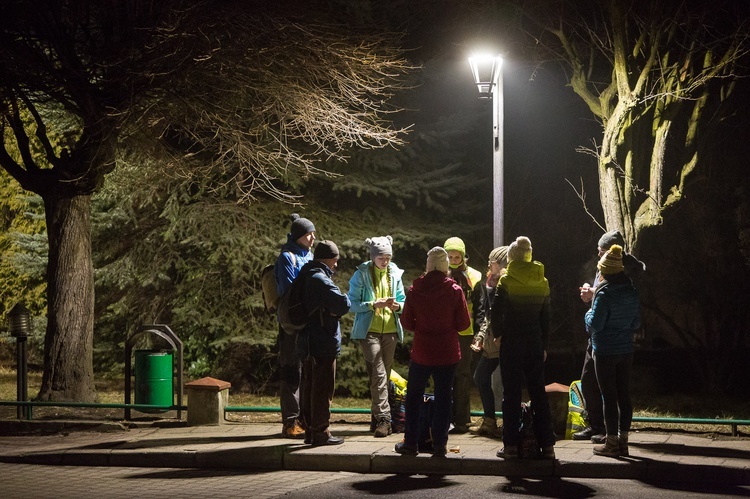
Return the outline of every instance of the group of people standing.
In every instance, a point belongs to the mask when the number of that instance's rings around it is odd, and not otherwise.
[[[358,266],[350,280],[348,293],[343,293],[331,280],[339,258],[338,248],[331,240],[315,243],[315,227],[309,220],[293,214],[291,228],[275,267],[279,296],[299,277],[305,279],[304,305],[311,318],[299,335],[290,335],[279,326],[280,395],[283,424],[282,436],[303,439],[311,445],[336,445],[344,442],[329,431],[330,409],[334,388],[336,359],[341,347],[340,317],[351,311],[355,314],[350,338],[359,344],[365,360],[371,398],[371,430],[377,438],[392,434],[388,387],[397,344],[404,340],[404,329],[413,332],[405,404],[406,421],[403,441],[396,445],[395,452],[415,456],[419,451],[419,416],[430,377],[433,382],[434,399],[431,423],[431,454],[444,457],[450,431],[461,433],[470,430],[470,396],[472,377],[479,390],[485,418],[475,431],[492,436],[502,436],[504,444],[497,457],[511,459],[519,456],[522,386],[526,387],[531,402],[535,433],[542,458],[555,459],[551,411],[545,390],[544,365],[550,328],[550,292],[543,265],[532,259],[531,240],[521,236],[508,246],[496,247],[490,254],[486,276],[467,265],[465,242],[454,236],[428,251],[425,272],[405,291],[402,280],[403,272],[393,261],[393,241],[391,235],[365,239],[371,258]],[[621,404],[606,412],[607,436],[603,456],[627,446],[628,417],[615,420],[627,411],[627,400],[620,392],[624,386],[621,378],[629,373],[627,350],[622,345],[612,350],[598,346],[610,334],[612,314],[604,310],[613,305],[613,298],[631,297],[619,287],[626,282],[602,271],[585,324],[592,335],[592,359],[600,359],[604,405]],[[497,426],[492,375],[499,367],[502,380],[503,428]],[[627,312],[617,313],[618,328],[624,331]],[[472,350],[483,352],[472,374]],[[617,258],[614,250],[604,255],[612,260]],[[635,319],[626,327],[637,327]],[[607,272],[615,267],[605,266]]]

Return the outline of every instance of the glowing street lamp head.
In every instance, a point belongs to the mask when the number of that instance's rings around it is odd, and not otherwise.
[[[477,54],[469,57],[469,61],[474,79],[481,97],[488,98],[492,95],[493,88],[497,83],[503,59],[500,55],[481,54]]]

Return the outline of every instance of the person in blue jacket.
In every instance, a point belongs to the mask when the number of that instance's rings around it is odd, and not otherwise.
[[[335,387],[336,359],[340,353],[341,343],[340,317],[348,313],[351,304],[346,294],[342,293],[332,279],[339,257],[339,250],[333,241],[321,241],[315,248],[313,261],[307,263],[300,271],[298,279],[304,279],[304,293],[302,301],[310,319],[304,328],[297,334],[297,351],[303,362],[302,386],[300,400],[301,413],[306,430],[305,442],[314,446],[342,444],[345,439],[331,435],[330,428],[330,409]]]
[[[587,331],[591,336],[594,366],[597,379],[603,398],[606,439],[603,445],[593,447],[594,454],[613,457],[628,455],[628,433],[632,419],[633,409],[630,397],[630,380],[634,348],[633,333],[640,325],[640,305],[638,293],[625,273],[623,263],[623,248],[615,244],[602,256],[597,266],[602,278],[596,289],[591,309],[585,314],[585,323]]]
[[[288,438],[304,438],[305,430],[299,421],[300,413],[299,392],[302,373],[302,363],[296,351],[296,334],[288,334],[279,323],[279,328],[277,340],[279,352],[280,382],[279,390],[282,421],[282,436]],[[296,214],[291,215],[291,224],[286,243],[282,247],[274,267],[278,296],[282,296],[291,285],[302,267],[314,258],[311,249],[314,243],[316,229],[311,221]]]
[[[359,343],[365,359],[372,403],[371,408],[372,419],[371,428],[375,437],[386,437],[392,433],[391,409],[389,404],[388,389],[392,365],[397,344],[403,341],[403,330],[399,318],[406,297],[402,280],[403,271],[391,261],[393,254],[391,235],[369,238],[365,241],[369,249],[371,259],[359,265],[350,280],[348,296],[351,302],[351,311],[355,313],[354,322],[351,333],[351,339]]]

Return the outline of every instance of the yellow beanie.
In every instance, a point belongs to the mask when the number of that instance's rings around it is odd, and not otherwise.
[[[624,271],[624,268],[622,258],[622,253],[623,249],[620,245],[614,244],[610,248],[601,258],[597,266],[602,275],[610,275],[619,273]]]
[[[463,240],[457,237],[451,237],[445,241],[443,247],[446,252],[453,251],[458,251],[464,258],[466,253],[465,246]]]

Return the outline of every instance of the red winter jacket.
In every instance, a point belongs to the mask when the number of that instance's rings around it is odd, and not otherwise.
[[[411,354],[411,360],[419,364],[431,366],[443,366],[457,363],[461,357],[458,336],[458,332],[466,329],[472,324],[463,291],[452,278],[439,271],[432,271],[416,279],[408,290],[403,312],[400,318],[403,328],[414,332]]]

